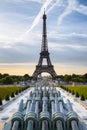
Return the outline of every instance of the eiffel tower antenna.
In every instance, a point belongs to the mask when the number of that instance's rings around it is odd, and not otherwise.
[[[44,9],[44,15],[45,13],[45,7]]]
[[[43,21],[43,27],[42,36],[42,40],[41,51],[39,61],[37,65],[36,64],[36,68],[32,76],[33,76],[33,78],[37,79],[38,75],[42,74],[41,73],[45,72],[49,73],[52,77],[54,80],[57,76],[57,75],[55,71],[54,72],[54,68],[52,64],[51,63],[50,56],[48,55],[50,55],[48,51],[47,36],[46,21],[47,17],[45,13],[45,9],[44,8]],[[47,63],[47,65],[43,65],[42,62],[43,64],[43,59],[46,59]]]

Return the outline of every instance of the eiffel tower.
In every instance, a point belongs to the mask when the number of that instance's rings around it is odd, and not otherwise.
[[[37,79],[38,75],[39,75],[44,72],[45,72],[49,73],[52,77],[52,79],[55,79],[57,76],[56,71],[55,73],[54,67],[51,63],[50,56],[48,55],[50,55],[48,51],[47,38],[46,23],[47,16],[46,15],[44,10],[43,19],[43,28],[42,39],[42,43],[40,56],[38,64],[37,63],[36,68],[32,76],[33,76],[34,79]],[[43,65],[42,62],[43,64],[43,59],[46,59],[47,65]]]

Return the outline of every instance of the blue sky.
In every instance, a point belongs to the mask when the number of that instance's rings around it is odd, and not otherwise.
[[[87,1],[85,0],[0,0],[0,72],[3,73],[18,74],[22,74],[29,73],[31,76],[39,59],[39,54],[41,50],[42,34],[42,17],[44,9],[45,8],[47,16],[47,31],[48,43],[50,55],[51,60],[58,75],[59,74],[73,74],[71,73],[83,74],[87,72]]]

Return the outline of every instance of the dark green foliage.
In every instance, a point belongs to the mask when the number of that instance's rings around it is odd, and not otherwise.
[[[2,105],[2,99],[0,97],[0,105]]]
[[[66,87],[66,91],[68,92],[68,87]]]
[[[83,94],[81,96],[81,100],[83,100],[84,102],[85,98]]]
[[[83,83],[87,82],[87,73],[83,75],[79,75],[75,74],[69,75],[65,74],[64,76],[60,76],[61,81],[65,81],[66,83],[73,82]]]
[[[1,74],[0,72],[0,84],[7,84],[20,83],[18,82],[23,81],[32,80],[33,79],[32,75],[31,77],[27,74],[26,74],[23,76],[19,76],[6,74]]]
[[[31,77],[27,74],[26,73],[23,77],[25,81],[29,80],[30,78]]]
[[[67,84],[70,80],[71,82],[71,75],[66,75],[64,76],[64,80]]]
[[[76,97],[79,97],[79,95],[77,91],[76,93]]]
[[[19,90],[19,92],[20,94],[22,90]]]
[[[60,86],[60,88],[65,88],[62,86]]]
[[[15,94],[18,95],[18,91],[16,91]]]
[[[87,73],[83,75],[84,82],[87,82]]]
[[[9,96],[7,95],[5,99],[7,102],[9,100]]]
[[[14,93],[12,91],[11,97],[14,97]]]
[[[72,91],[72,95],[74,95],[75,94],[73,89]]]
[[[71,93],[71,90],[68,91]]]
[[[21,81],[25,81],[34,79],[32,78],[34,77],[27,75],[29,74],[26,74],[23,76],[12,75],[6,74],[1,74],[0,72],[0,84],[8,84],[19,83]],[[64,75],[59,75],[58,77],[61,81],[65,81],[67,83],[72,82],[76,82],[83,83],[87,82],[87,73],[83,75],[78,75],[74,74],[70,75],[66,74],[63,76]]]
[[[5,77],[1,79],[0,78],[0,83],[5,84],[13,84],[13,79],[9,76],[7,76]]]

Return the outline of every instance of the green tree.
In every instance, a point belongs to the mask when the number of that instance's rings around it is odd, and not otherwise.
[[[84,82],[87,82],[87,73],[83,75],[83,78]]]
[[[25,81],[29,80],[30,78],[31,77],[27,74],[26,73],[23,77]]]
[[[67,84],[70,80],[71,82],[71,75],[66,75],[64,76],[64,80]]]
[[[13,84],[14,83],[13,79],[9,76],[5,76],[7,77],[0,79],[0,83],[5,84]]]
[[[0,80],[2,78],[2,74],[0,72]]]
[[[6,73],[1,76],[4,78],[10,75]]]

